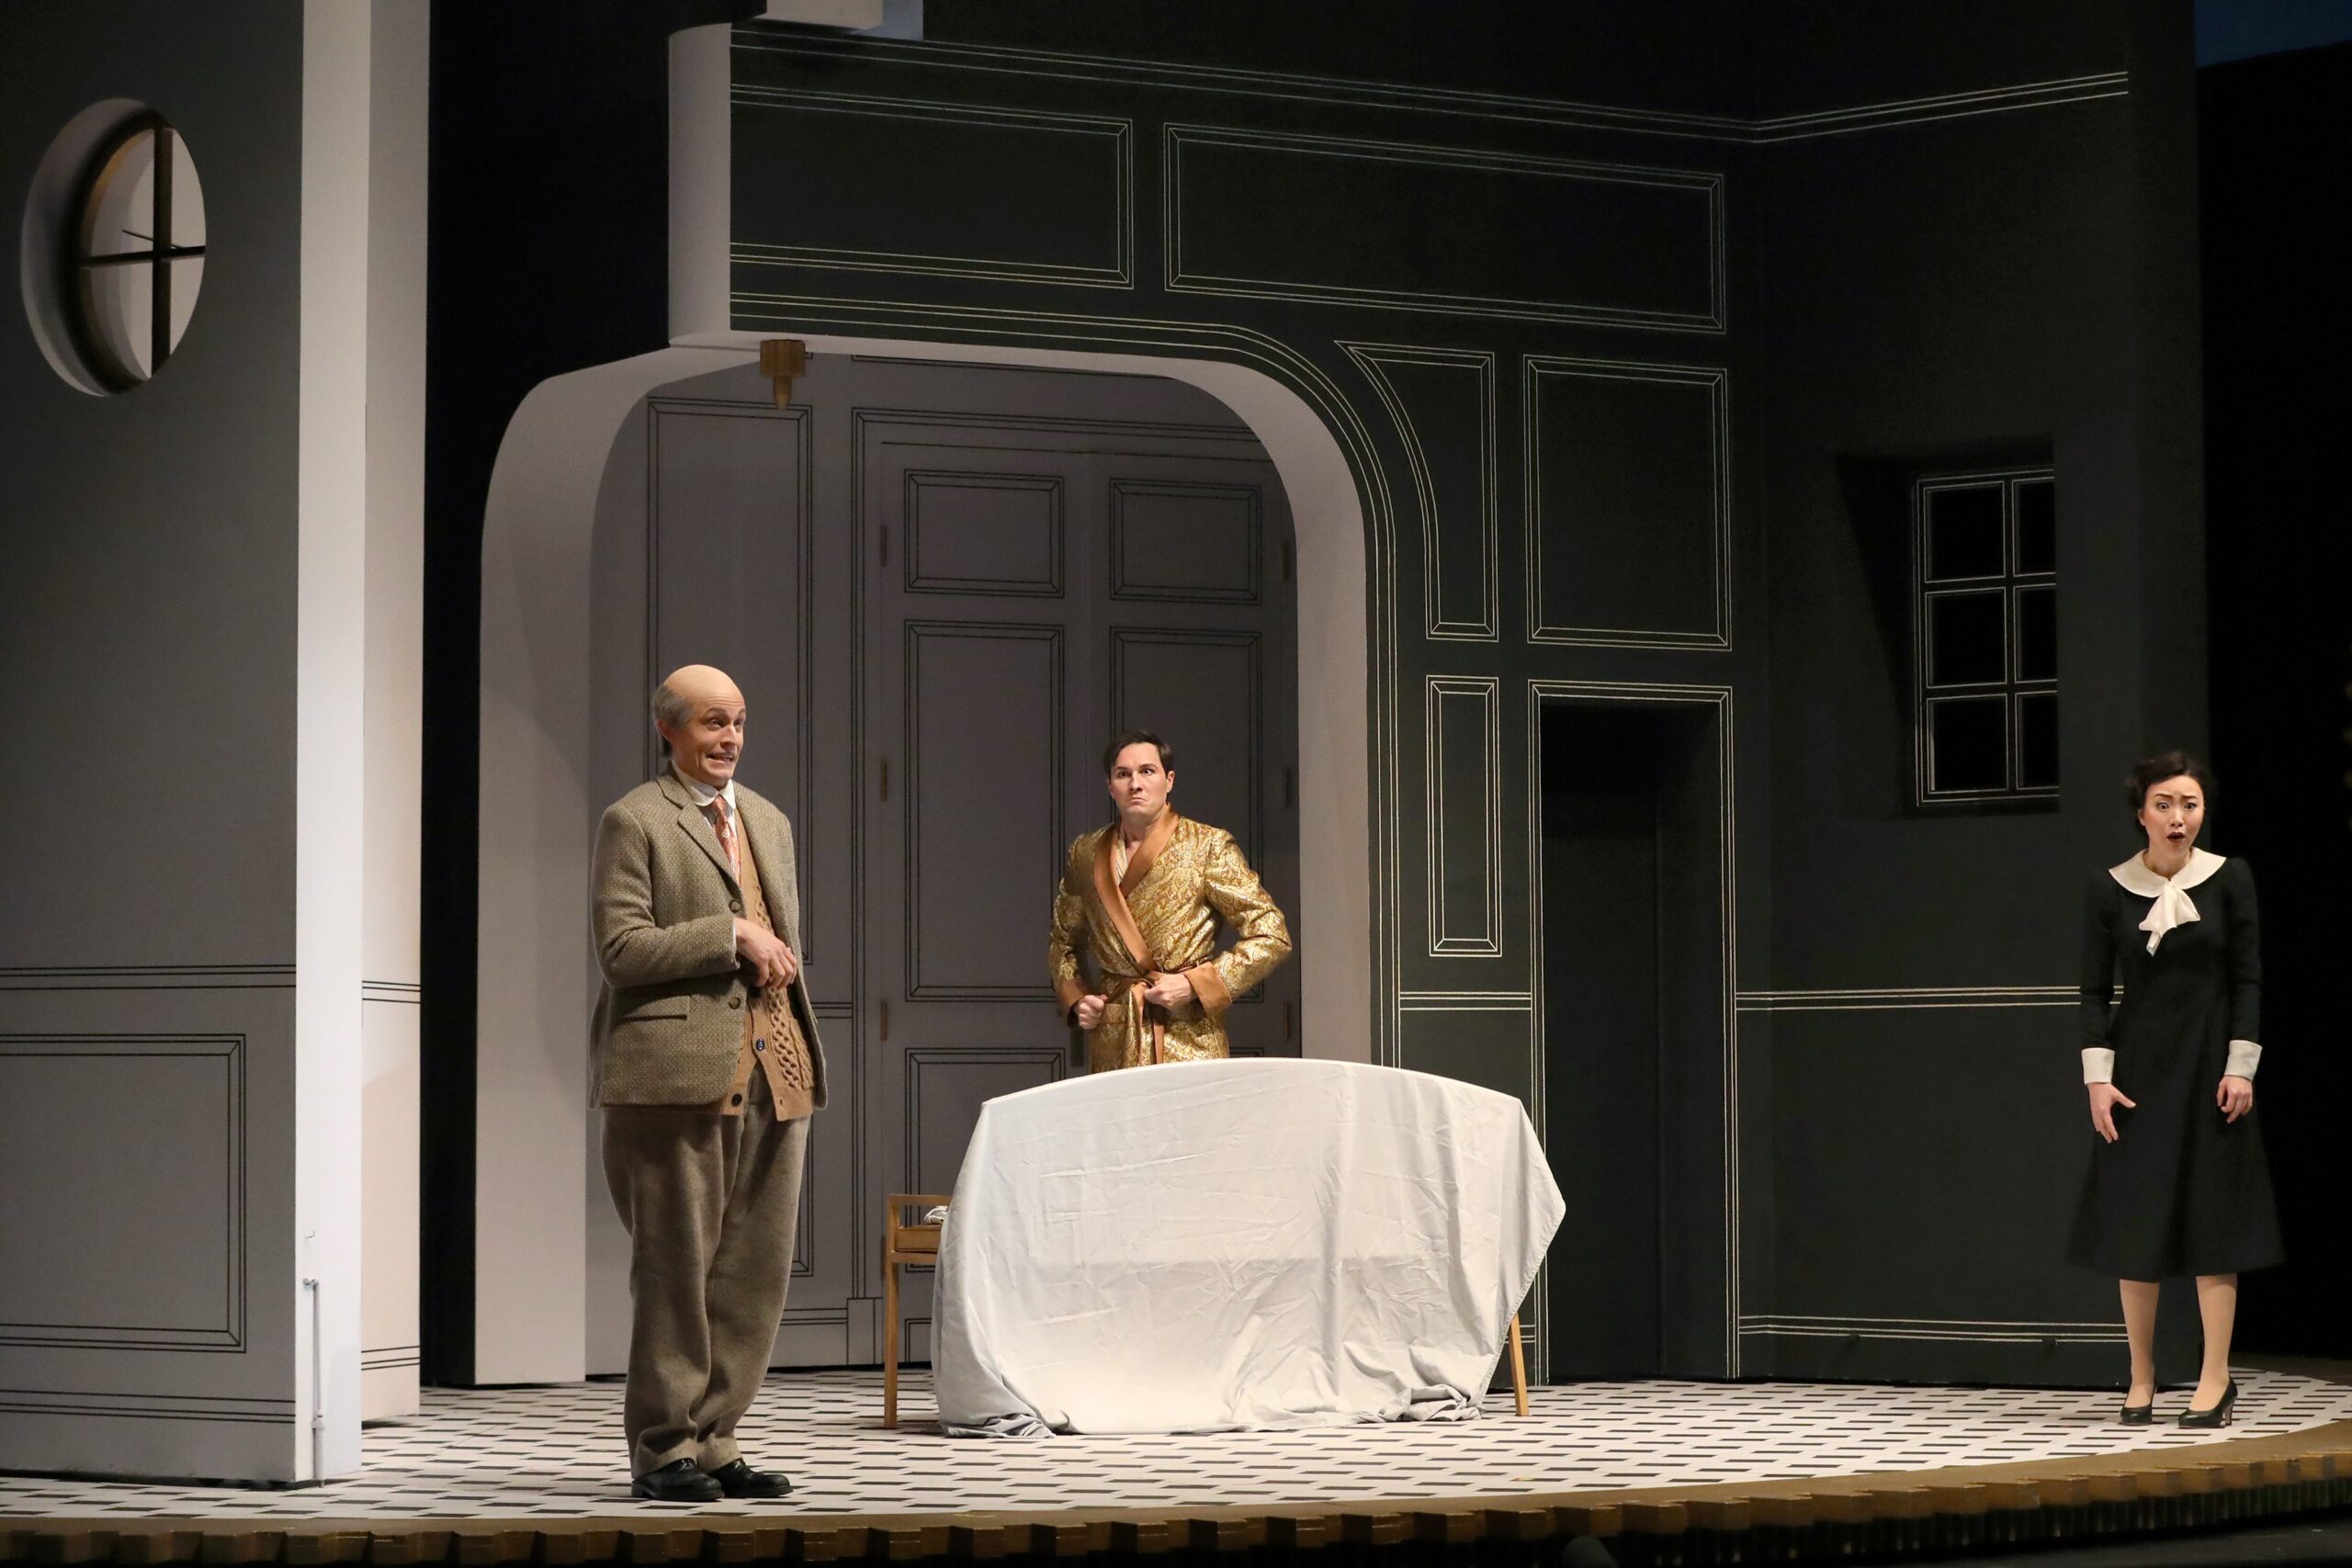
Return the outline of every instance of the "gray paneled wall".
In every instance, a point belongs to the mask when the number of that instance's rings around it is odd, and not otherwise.
[[[69,120],[128,115],[135,94],[167,118],[201,182],[206,260],[186,333],[153,381],[107,397],[67,384],[16,313],[0,352],[0,459],[10,483],[0,625],[13,746],[0,770],[8,897],[0,906],[0,1468],[292,1483],[356,1464],[361,1372],[362,864],[376,846],[363,808],[368,336],[370,9],[289,8],[226,30],[212,15],[28,3],[0,14],[0,54],[31,62],[0,99],[0,185],[39,209],[28,231],[79,232],[41,162]],[[76,288],[38,242],[10,250],[9,298],[39,302]]]
[[[1705,1159],[1662,1171],[1665,1232],[1707,1237],[1702,1253],[1660,1254],[1659,1289],[1704,1303],[1708,1323],[1674,1352],[1690,1371],[2070,1381],[2104,1373],[2111,1333],[2042,1330],[2112,1317],[2111,1291],[2065,1269],[2048,1234],[2080,1156],[2064,1033],[2050,1009],[1977,1007],[1939,1033],[1881,1004],[1970,985],[2014,997],[2064,980],[2074,887],[2112,839],[2103,781],[2155,710],[2142,611],[2175,627],[2184,594],[2069,598],[2060,618],[2065,796],[2042,815],[1919,816],[1875,791],[1910,758],[1909,716],[1879,679],[1891,655],[1859,555],[1838,456],[1903,458],[2041,437],[2057,455],[2063,573],[2128,585],[2143,570],[2135,506],[2154,493],[2177,532],[2177,452],[2194,429],[2131,416],[2135,355],[2170,350],[2169,322],[2128,310],[2132,282],[2183,265],[2167,217],[2178,193],[2132,162],[2188,156],[2167,107],[2187,74],[2125,76],[2186,20],[2181,8],[2104,6],[2059,20],[2011,6],[1999,28],[1952,31],[1959,7],[1843,10],[1857,60],[1899,62],[1885,91],[1764,61],[1755,95],[1773,110],[1695,115],[989,49],[826,40],[753,25],[736,30],[731,325],[745,334],[818,333],[1239,358],[1285,382],[1326,419],[1354,466],[1369,544],[1377,1056],[1558,1104],[1545,1078],[1578,1003],[1545,991],[1542,797],[1576,759],[1541,766],[1542,713],[1555,701],[1690,705],[1713,726],[1705,813],[1679,816],[1719,849],[1681,856],[1668,922],[1687,942],[1703,912],[1718,952],[1656,1015],[1660,1090],[1711,1129]],[[902,199],[938,174],[899,141],[955,142],[959,156],[1037,174],[1001,202]],[[1987,1126],[1996,1090],[2041,1108]],[[823,121],[856,152],[786,130]],[[1945,94],[1996,89],[1959,118]],[[894,127],[890,139],[850,138],[859,118]]]
[[[1373,344],[1347,344],[1396,422],[1411,471],[1423,562],[1423,630],[1430,639],[1495,640],[1500,637],[1496,357],[1491,352],[1419,348]]]
[[[52,138],[77,112],[137,83],[164,95],[201,172],[209,229],[240,261],[212,269],[178,352],[154,382],[118,397],[89,396],[51,372],[17,310],[18,247],[6,246],[10,324],[0,352],[0,464],[10,475],[6,563],[0,566],[0,652],[13,744],[0,762],[7,897],[0,905],[0,1386],[16,1390],[0,1422],[0,1467],[262,1477],[288,1474],[297,1449],[293,1190],[296,384],[302,28],[299,12],[257,19],[233,40],[197,15],[151,17],[133,37],[61,5],[13,6],[0,19],[0,52],[41,62],[0,95],[0,185],[20,199]]]
[[[1294,553],[1286,498],[1263,448],[1225,407],[1191,387],[1143,378],[817,357],[780,411],[766,381],[744,367],[658,389],[622,438],[593,547],[598,600],[596,802],[616,795],[656,763],[644,712],[651,681],[683,661],[713,661],[737,675],[752,708],[743,778],[792,815],[803,861],[806,957],[836,1091],[811,1130],[808,1195],[778,1364],[871,1362],[880,1352],[876,1228],[885,1194],[952,1188],[980,1102],[1084,1070],[1077,1043],[1058,1019],[1044,955],[1053,892],[1071,837],[1109,819],[1098,752],[1111,730],[1134,724],[1161,730],[1177,747],[1178,807],[1234,831],[1280,900],[1298,911]],[[595,1172],[590,1127],[588,1369],[619,1371],[627,1355],[625,1247]],[[1238,1053],[1296,1054],[1298,976],[1289,967],[1236,1008],[1229,1025]],[[914,1355],[928,1354],[928,1285],[919,1277],[907,1303]]]

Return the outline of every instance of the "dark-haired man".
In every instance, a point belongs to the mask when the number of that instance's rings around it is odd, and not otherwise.
[[[1073,843],[1055,904],[1048,957],[1064,1016],[1088,1032],[1090,1072],[1183,1060],[1221,1059],[1229,1054],[1221,1017],[1235,998],[1261,982],[1287,955],[1292,945],[1284,919],[1228,832],[1179,816],[1168,800],[1175,780],[1172,750],[1149,731],[1131,730],[1114,739],[1103,754],[1107,789],[1119,815],[1108,827],[1081,836]],[[1237,942],[1221,955],[1214,951],[1219,919],[1234,927]],[[1090,988],[1080,961],[1090,955],[1101,982]]]

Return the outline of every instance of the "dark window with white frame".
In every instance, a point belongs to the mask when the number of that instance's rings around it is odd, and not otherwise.
[[[2054,798],[2058,791],[2057,591],[2053,473],[2044,467],[1934,474],[1919,478],[1913,489],[1914,622],[1917,799],[1921,806]]]

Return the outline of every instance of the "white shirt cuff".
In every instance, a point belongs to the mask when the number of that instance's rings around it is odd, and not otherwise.
[[[2083,1081],[2086,1085],[2112,1082],[2115,1053],[2112,1048],[2089,1046],[2082,1049]]]
[[[2245,1040],[2232,1040],[2229,1043],[2223,1076],[2235,1076],[2250,1079],[2255,1076],[2263,1048],[2255,1042]]]

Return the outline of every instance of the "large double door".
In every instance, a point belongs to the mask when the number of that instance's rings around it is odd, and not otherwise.
[[[734,660],[754,713],[743,776],[792,813],[801,845],[810,979],[828,1050],[834,1100],[814,1123],[803,1232],[777,1364],[856,1364],[879,1359],[878,1248],[884,1195],[951,1189],[982,1101],[1084,1071],[1082,1043],[1060,1021],[1046,964],[1051,897],[1072,838],[1110,819],[1100,751],[1118,728],[1153,728],[1175,746],[1178,809],[1232,830],[1297,926],[1295,615],[1291,520],[1272,464],[1230,412],[1193,389],[1153,378],[820,357],[781,412],[750,371],[703,378],[656,395],[649,420],[650,673],[689,660]],[[1296,1054],[1297,971],[1288,965],[1227,1015],[1236,1054]],[[929,1356],[929,1280],[918,1272],[905,1296],[910,1358]],[[747,557],[762,563],[752,592],[701,593]]]

